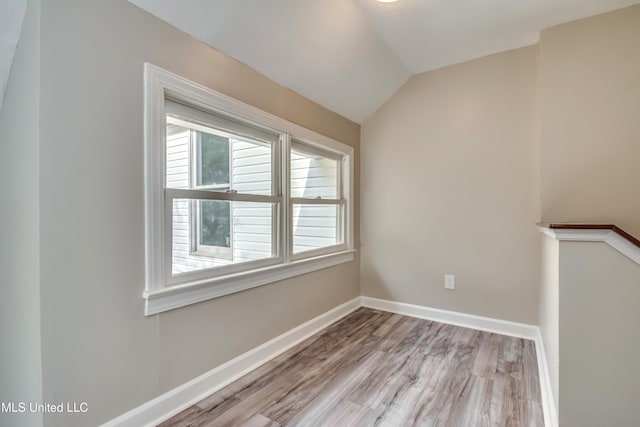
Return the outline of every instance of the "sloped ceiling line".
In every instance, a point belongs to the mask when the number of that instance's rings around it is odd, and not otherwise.
[[[171,0],[127,0],[226,54],[237,59],[282,85],[360,124],[371,115],[412,75],[448,65],[536,43],[542,29],[566,22],[634,4],[640,0],[402,0],[393,3],[382,3],[372,0],[188,0],[178,2]]]
[[[581,18],[640,3],[640,0],[402,0],[393,3],[382,3],[371,0],[127,0],[152,14],[230,56],[235,58],[280,84],[357,123],[362,123],[385,102],[412,75],[448,65],[536,43],[541,29]],[[0,109],[4,97],[26,7],[26,0],[1,0],[0,5]]]
[[[0,112],[1,112],[7,87],[11,69],[23,22],[26,9],[26,0],[4,0],[0,2]]]

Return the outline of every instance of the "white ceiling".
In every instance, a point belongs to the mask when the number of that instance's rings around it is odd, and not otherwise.
[[[402,0],[393,3],[380,3],[373,0],[146,0],[128,0],[156,16],[255,69],[275,81],[360,124],[389,98],[411,75],[494,53],[535,43],[541,30],[550,26],[638,3],[640,0]],[[2,103],[25,11],[26,0],[0,0],[0,110]]]
[[[15,51],[19,38],[26,8],[26,0],[0,0],[0,111],[1,111]]]
[[[354,0],[378,34],[412,74],[418,73],[503,51],[534,44],[538,41],[540,31],[552,26],[638,3],[640,0],[400,0],[396,3],[386,5],[373,0]]]
[[[255,69],[275,81],[360,124],[386,101],[411,75],[490,54],[536,43],[540,30],[550,26],[634,4],[640,0],[400,0],[395,3],[381,3],[371,0],[128,0],[156,16]]]
[[[362,121],[397,90],[411,75],[376,32],[360,9],[350,0],[186,0],[178,2],[171,0],[128,0],[210,45],[248,65],[275,81],[356,122]]]

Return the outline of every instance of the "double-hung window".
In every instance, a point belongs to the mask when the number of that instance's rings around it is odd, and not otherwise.
[[[198,85],[147,63],[145,71],[146,271],[146,314],[153,314],[353,260],[352,221],[353,148]]]

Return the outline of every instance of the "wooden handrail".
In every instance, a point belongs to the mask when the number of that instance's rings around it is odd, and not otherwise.
[[[539,223],[538,226],[553,229],[562,229],[585,230],[610,230],[616,233],[640,249],[640,240],[613,224],[593,224],[571,223]]]

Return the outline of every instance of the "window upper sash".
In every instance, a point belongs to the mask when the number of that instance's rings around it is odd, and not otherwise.
[[[208,112],[167,99],[165,100],[165,113],[191,124],[194,129],[210,132],[209,128],[229,133],[223,136],[239,137],[243,137],[268,143],[277,143],[279,140],[279,133],[249,125],[220,115],[224,113]],[[198,124],[203,126],[198,129]]]

